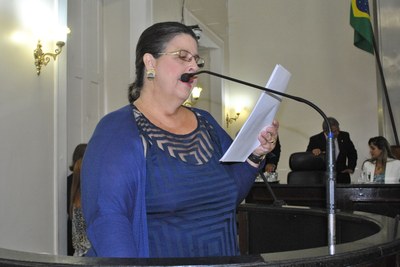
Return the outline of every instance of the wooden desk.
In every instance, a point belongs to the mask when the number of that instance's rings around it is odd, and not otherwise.
[[[363,211],[393,217],[400,214],[400,184],[338,184],[335,191],[336,199],[336,209],[343,211]],[[273,191],[277,198],[284,201],[289,205],[307,206],[321,208],[326,208],[326,189],[325,185],[299,185],[277,184],[270,184]],[[246,203],[273,204],[273,199],[265,184],[257,181],[253,186],[246,198]]]

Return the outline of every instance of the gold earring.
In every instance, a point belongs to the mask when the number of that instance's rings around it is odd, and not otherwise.
[[[146,76],[148,80],[153,80],[155,77],[155,70],[153,69],[148,69],[150,70],[146,70]]]

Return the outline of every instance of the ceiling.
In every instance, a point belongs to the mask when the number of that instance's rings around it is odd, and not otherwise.
[[[222,39],[226,39],[228,30],[228,9],[227,11],[228,0],[183,0],[183,4],[185,8],[189,11],[205,25],[218,36]]]

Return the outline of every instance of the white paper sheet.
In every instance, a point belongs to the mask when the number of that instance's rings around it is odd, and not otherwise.
[[[281,96],[268,93],[269,92],[262,91],[260,96],[252,112],[246,121],[229,148],[220,160],[224,162],[244,162],[247,158],[254,150],[255,148],[259,146],[258,135],[265,126],[272,124],[282,98]],[[265,87],[283,93],[286,89],[291,75],[292,74],[280,65],[277,64],[269,79]]]

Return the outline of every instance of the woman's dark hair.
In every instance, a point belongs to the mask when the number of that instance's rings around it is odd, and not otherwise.
[[[394,158],[393,154],[392,154],[390,145],[388,141],[382,136],[377,136],[369,139],[368,144],[369,145],[373,145],[377,147],[378,149],[382,150],[382,157],[383,163],[386,163],[388,157],[389,158]]]
[[[143,56],[147,53],[152,54],[155,58],[159,57],[158,53],[164,52],[165,47],[169,41],[179,34],[187,34],[193,37],[193,38],[197,43],[197,38],[191,28],[181,23],[177,22],[161,22],[153,25],[146,29],[141,35],[138,41],[136,48],[136,57],[135,61],[136,75],[136,81],[129,86],[128,97],[130,103],[133,103],[140,95],[140,91],[143,86],[144,82],[144,72],[145,68],[143,60]]]
[[[70,171],[72,171],[74,170],[74,166],[77,161],[78,160],[82,158],[83,158],[87,145],[86,143],[78,144],[74,151],[73,154],[72,158],[72,162],[70,166],[69,167]]]
[[[81,172],[82,158],[79,158],[75,163],[73,167],[73,175],[71,188],[70,203],[69,208],[69,212],[68,210],[70,218],[72,219],[74,206],[75,207],[80,207],[81,199],[81,185],[80,187],[81,181]]]

